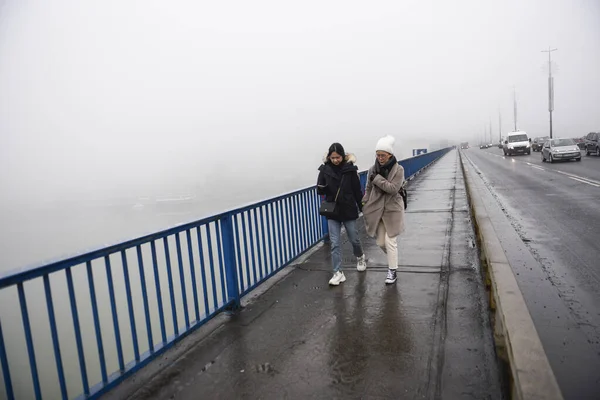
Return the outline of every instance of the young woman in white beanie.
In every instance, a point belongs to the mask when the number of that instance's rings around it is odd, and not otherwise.
[[[376,149],[376,162],[369,170],[365,194],[363,198],[363,213],[367,234],[372,237],[376,237],[377,244],[387,255],[389,269],[384,283],[389,284],[395,283],[397,279],[398,258],[397,243],[397,237],[404,229],[404,202],[399,192],[404,182],[404,169],[397,161],[394,155],[394,138],[388,135],[377,142]]]
[[[345,227],[348,237],[353,248],[354,255],[357,259],[357,271],[366,271],[366,259],[360,241],[356,221],[362,208],[362,192],[354,155],[346,154],[341,144],[333,143],[330,147],[319,169],[317,188],[318,194],[325,196],[325,200],[336,204],[335,215],[327,217],[328,227],[331,244],[331,254],[333,269],[333,275],[328,285],[336,286],[346,281],[341,265],[341,231],[342,223]]]

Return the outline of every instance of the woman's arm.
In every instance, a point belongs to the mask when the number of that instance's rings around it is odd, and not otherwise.
[[[325,176],[322,170],[319,173],[317,181],[317,193],[320,195],[327,195],[328,188],[326,183]]]
[[[374,174],[374,172],[372,168],[368,170],[367,176],[367,180],[365,190],[365,195],[363,196],[362,203],[366,203],[370,197],[370,194],[373,187],[373,181],[371,178],[372,174]]]
[[[373,184],[375,185],[385,192],[391,194],[398,193],[404,181],[404,168],[398,164],[398,168],[399,168],[392,181],[389,181],[380,175],[375,176],[373,180]]]
[[[351,175],[351,184],[353,195],[357,205],[358,205],[359,210],[362,211],[362,201],[363,195],[360,183],[360,179],[358,173],[357,171],[357,173]]]

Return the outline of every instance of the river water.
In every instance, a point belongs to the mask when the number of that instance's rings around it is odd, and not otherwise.
[[[192,221],[246,204],[277,195],[308,182],[296,181],[266,183],[257,190],[240,184],[239,190],[228,193],[213,191],[209,193],[167,193],[159,197],[139,196],[134,198],[87,202],[81,201],[3,207],[0,217],[0,251],[1,257],[0,272],[6,273],[17,268],[42,265],[49,260],[55,260]],[[34,396],[27,354],[17,289],[12,287],[0,292],[0,318],[10,365],[13,388],[17,398],[29,399]],[[44,398],[60,398],[60,394],[42,278],[24,284],[36,355],[37,366]],[[60,271],[49,276],[52,291],[69,399],[83,393],[81,381],[65,272]],[[85,264],[72,268],[89,383],[92,385],[102,380]],[[100,259],[92,262],[107,372],[118,370],[118,358],[113,327],[105,261]],[[213,291],[209,268],[207,233],[213,237],[214,262],[218,265],[215,224],[210,224],[208,231],[201,229],[207,277],[204,281],[198,272],[197,281],[200,318],[213,310],[223,299],[220,271],[217,266],[214,270],[216,284]],[[129,321],[122,260],[119,253],[110,257],[125,364],[134,358]],[[126,254],[132,291],[131,300],[135,310],[139,349],[141,354],[149,349],[136,250],[131,248]],[[153,341],[159,344],[161,336],[150,245],[143,245],[141,249],[145,270]],[[167,337],[175,333],[174,322],[171,317],[171,305],[165,261],[164,243],[160,239],[156,244],[166,332]],[[185,323],[175,237],[168,238],[178,325],[180,330]],[[192,290],[187,236],[180,235],[188,302],[192,297]],[[200,263],[198,252],[199,242],[195,229],[190,236],[196,272]],[[203,305],[203,283],[211,295],[207,301],[208,309]],[[194,305],[189,301],[188,308],[190,321],[196,320]],[[0,400],[5,398],[4,390],[0,390]],[[0,389],[5,386],[0,375]]]

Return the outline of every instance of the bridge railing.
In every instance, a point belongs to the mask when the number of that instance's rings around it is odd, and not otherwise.
[[[238,308],[242,297],[322,240],[327,234],[326,223],[318,214],[320,199],[314,186],[217,215],[31,269],[0,275],[0,302],[13,305],[0,320],[0,370],[6,398],[75,398],[97,398],[223,310]],[[399,161],[407,179],[446,153],[449,148]],[[359,174],[364,188],[366,172]]]

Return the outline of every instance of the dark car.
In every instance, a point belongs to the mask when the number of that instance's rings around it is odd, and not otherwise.
[[[543,144],[550,138],[547,136],[543,136],[545,137],[537,137],[533,139],[532,145],[531,147],[533,151],[541,151]]]
[[[600,133],[598,132],[590,132],[585,138],[585,148],[586,154],[588,157],[591,153],[595,153],[598,156],[600,156]]]
[[[574,141],[578,146],[581,150],[585,150],[586,147],[585,142],[585,137],[581,137],[579,138],[573,138]]]

